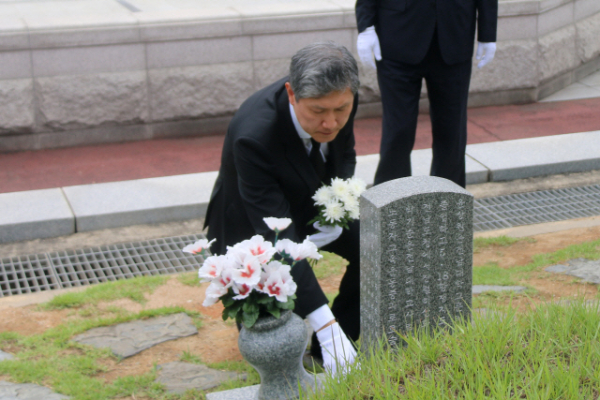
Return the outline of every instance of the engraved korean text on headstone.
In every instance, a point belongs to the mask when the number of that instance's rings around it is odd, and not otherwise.
[[[448,180],[434,177],[411,177],[388,182],[368,190],[361,199],[361,329],[363,340],[368,343],[378,339],[384,332],[390,346],[398,345],[400,341],[398,333],[407,333],[420,326],[445,326],[455,317],[469,317],[471,302],[472,268],[472,218],[473,200],[472,195]]]

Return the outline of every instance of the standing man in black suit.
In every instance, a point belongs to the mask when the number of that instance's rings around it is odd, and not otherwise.
[[[356,112],[359,83],[357,62],[345,47],[329,42],[312,44],[302,49],[292,58],[289,77],[281,79],[254,94],[243,103],[231,121],[225,138],[220,169],[211,197],[206,216],[209,239],[217,239],[212,249],[214,253],[224,254],[227,247],[258,234],[273,242],[274,234],[263,221],[264,217],[291,218],[292,224],[279,235],[299,243],[308,236],[321,249],[335,253],[347,259],[349,264],[341,283],[339,293],[330,309],[312,269],[306,261],[298,262],[290,273],[298,286],[295,313],[309,321],[315,332],[311,352],[315,358],[322,357],[325,368],[335,375],[336,371],[344,371],[346,363],[352,362],[356,353],[346,334],[354,341],[358,340],[360,326],[359,273],[359,223],[350,224],[350,230],[320,228],[318,232],[307,223],[318,214],[312,197],[323,182],[329,183],[333,177],[348,178],[354,175],[356,156],[354,148],[353,119]]]
[[[432,145],[433,157],[430,175],[448,178],[464,188],[466,184],[464,163],[467,137],[467,104],[476,29],[478,42],[477,55],[479,69],[492,60],[495,52],[498,0],[356,0],[356,15],[359,34],[357,41],[358,53],[364,65],[375,67],[373,55],[377,61],[377,72],[383,108],[383,120],[380,159],[374,183],[378,184],[386,181],[411,175],[410,155],[414,144],[422,79],[426,81],[429,99],[433,141]]]

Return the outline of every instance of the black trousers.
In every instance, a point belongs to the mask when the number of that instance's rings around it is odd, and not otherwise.
[[[422,80],[425,79],[429,98],[433,140],[432,145],[433,157],[430,174],[448,179],[465,188],[466,183],[465,174],[465,155],[467,135],[467,104],[472,65],[472,61],[449,65],[444,62],[438,44],[436,30],[427,55],[419,64],[413,65],[384,59],[376,64],[383,109],[382,137],[380,151],[380,160],[373,184],[378,184],[394,179],[411,176],[411,168],[410,155],[414,145]]]
[[[331,308],[334,315],[343,330],[351,341],[357,341],[360,335],[360,226],[359,221],[355,221],[349,224],[350,229],[344,230],[341,236],[335,241],[322,248],[322,250],[334,253],[344,258],[349,262],[344,275],[340,283],[339,293],[334,300]],[[321,357],[321,351],[315,334],[313,335],[311,347],[311,353],[315,356]]]

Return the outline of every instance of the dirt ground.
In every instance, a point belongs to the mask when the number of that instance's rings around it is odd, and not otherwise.
[[[231,321],[223,322],[221,318],[221,308],[219,304],[206,308],[201,305],[204,299],[205,284],[199,287],[186,286],[175,277],[146,297],[147,301],[144,305],[128,300],[121,300],[99,305],[100,311],[112,307],[118,307],[134,312],[168,306],[179,306],[202,313],[203,323],[198,335],[160,344],[139,354],[121,361],[105,360],[107,371],[100,376],[109,382],[120,376],[143,374],[153,369],[155,365],[178,360],[184,351],[198,356],[205,363],[242,359],[237,347],[237,329]],[[490,246],[474,254],[474,265],[478,266],[495,261],[502,269],[528,264],[534,255],[553,252],[573,244],[585,242],[600,238],[600,226],[570,229],[558,232],[539,234],[507,247]],[[571,277],[543,272],[536,272],[531,274],[530,278],[519,283],[535,288],[538,293],[528,296],[520,296],[512,303],[522,308],[548,301],[553,301],[567,297],[584,296],[592,299],[598,294],[596,285],[577,283]],[[19,307],[5,306],[0,301],[0,331],[15,331],[24,335],[36,334],[58,325],[69,319],[80,318],[81,313],[76,310],[42,311],[34,304]],[[326,292],[336,292],[341,276],[333,276],[320,282]]]

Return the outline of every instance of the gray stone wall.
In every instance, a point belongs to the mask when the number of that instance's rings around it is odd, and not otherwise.
[[[83,18],[75,11],[53,18],[52,1],[35,3],[39,13],[15,14],[12,3],[0,4],[0,152],[169,136],[207,134],[224,130],[230,117],[249,94],[287,73],[289,58],[301,46],[317,40],[333,40],[354,50],[356,38],[354,0],[323,0],[316,2],[288,2],[229,5],[205,7],[200,2],[197,9],[131,12],[118,4],[96,5],[105,8]],[[483,70],[474,69],[471,87],[471,106],[535,101],[600,68],[600,0],[499,0],[498,47],[496,59]],[[375,71],[361,70],[361,102],[359,117],[380,114],[379,92]]]

